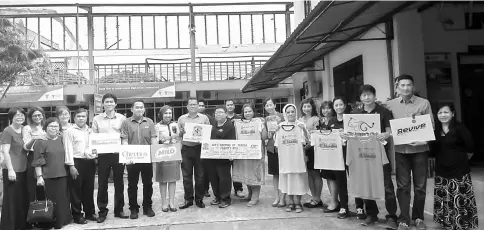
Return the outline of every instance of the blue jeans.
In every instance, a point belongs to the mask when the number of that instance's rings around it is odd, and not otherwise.
[[[420,219],[424,220],[424,210],[426,195],[427,176],[428,158],[428,152],[406,154],[395,152],[396,168],[397,196],[401,212],[400,217],[400,222],[409,224],[410,220]],[[412,218],[410,219],[411,182],[412,183],[411,179],[413,179],[414,193],[414,197],[412,213]]]

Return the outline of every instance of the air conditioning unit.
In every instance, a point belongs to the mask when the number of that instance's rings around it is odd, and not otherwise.
[[[197,99],[209,100],[213,100],[217,99],[217,92],[215,91],[197,91]]]
[[[69,105],[71,104],[75,104],[77,100],[77,95],[65,95],[64,100],[65,104]]]
[[[189,92],[187,91],[176,91],[175,95],[175,99],[178,100],[188,100]]]

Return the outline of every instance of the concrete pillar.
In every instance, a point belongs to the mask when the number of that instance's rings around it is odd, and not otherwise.
[[[304,1],[294,1],[294,7],[293,5],[294,13],[294,24],[296,28],[302,21],[303,21],[305,17],[304,6]]]
[[[421,96],[425,97],[427,96],[424,52],[424,45],[422,23],[421,16],[417,13],[417,9],[396,14],[394,17],[394,36],[395,36],[393,49],[395,62],[394,69],[396,77],[402,74],[408,74],[415,78],[415,89]]]

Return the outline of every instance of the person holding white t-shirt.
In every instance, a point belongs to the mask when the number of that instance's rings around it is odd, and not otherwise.
[[[289,199],[289,203],[286,209],[287,212],[295,211],[299,213],[303,211],[301,200],[302,195],[306,194],[309,189],[307,171],[304,154],[303,145],[306,141],[308,134],[304,123],[296,120],[297,114],[296,106],[292,104],[287,104],[283,110],[286,120],[285,122],[280,123],[279,128],[276,132],[274,146],[277,147],[279,155],[279,187],[282,193],[288,195]]]

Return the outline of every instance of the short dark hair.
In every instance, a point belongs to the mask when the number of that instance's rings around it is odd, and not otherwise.
[[[110,98],[112,98],[117,105],[117,99],[116,95],[115,95],[111,93],[106,93],[108,94],[104,94],[102,98],[102,103],[104,103],[105,99]]]
[[[311,110],[311,116],[316,116],[318,115],[316,106],[314,100],[311,98],[307,98],[303,100],[302,100],[300,108],[301,114],[301,116],[303,116],[305,115],[303,111],[303,106],[304,104],[308,104],[312,107]]]
[[[376,95],[376,90],[372,85],[366,84],[364,85],[362,85],[359,90],[359,94],[360,96],[364,93],[369,92],[373,94],[374,95]]]
[[[245,119],[245,115],[244,117],[245,113],[244,112],[245,108],[251,108],[252,112],[253,110],[254,116],[252,117],[256,117],[257,115],[254,104],[250,103],[247,103],[243,105],[242,110],[242,114],[241,114],[243,119]]]
[[[206,106],[206,101],[203,99],[198,99],[197,102],[197,104],[201,102]]]
[[[225,112],[227,112],[227,110],[225,106],[218,105],[218,107],[217,105],[214,111],[214,113],[219,109],[221,109]]]
[[[198,99],[195,97],[191,97],[186,101],[188,102],[192,100],[195,100],[197,103],[198,105]]]
[[[336,114],[336,113],[333,107],[333,102],[331,101],[324,101],[320,106],[319,113],[320,111],[320,116],[323,116],[322,110],[327,107],[332,111],[333,116],[337,115]]]
[[[172,112],[172,120],[174,116],[174,112],[172,107],[168,105],[165,105],[161,108],[160,109],[158,113],[158,119],[161,123],[163,121],[163,117],[164,113],[168,110],[171,110]]]
[[[435,113],[437,114],[439,110],[443,108],[444,107],[448,107],[451,112],[454,113],[454,117],[450,120],[449,127],[449,131],[455,129],[458,123],[456,120],[456,111],[453,103],[446,102],[439,105],[438,108]],[[436,119],[435,131],[440,134],[442,131],[442,125],[440,121],[441,120]]]
[[[29,109],[27,113],[27,122],[29,125],[33,124],[32,116],[35,112],[39,111],[42,114],[43,118],[42,117],[41,125],[43,125],[44,124],[46,119],[45,112],[41,107],[35,106]]]
[[[334,105],[336,100],[341,100],[345,106],[346,107],[344,113],[348,113],[349,111],[349,106],[345,98],[340,96],[338,96],[334,98],[332,102],[333,102],[333,108],[334,110]],[[335,114],[336,116],[336,113]]]
[[[13,119],[18,112],[19,112],[25,116],[26,116],[26,113],[24,109],[19,107],[12,107],[14,108],[10,108],[8,112],[8,118],[10,122],[13,122]]]
[[[88,115],[88,110],[87,110],[84,108],[79,108],[75,111],[75,115],[73,116],[75,116],[80,113],[86,112]]]
[[[62,126],[58,118],[56,117],[51,117],[49,118],[48,118],[45,122],[43,126],[43,130],[46,131],[49,124],[55,122],[57,122],[59,125],[59,130],[62,130]]]
[[[395,81],[397,84],[402,80],[409,80],[413,83],[411,84],[414,84],[414,78],[412,76],[405,74],[398,76],[395,80]]]
[[[64,111],[70,112],[71,111],[67,108],[69,107],[63,106],[56,106],[56,110],[55,112],[57,117],[59,117],[63,112]]]
[[[275,105],[275,103],[273,99],[269,97],[270,98],[266,98],[263,103],[264,108],[265,106],[268,102],[268,101],[272,101]]]
[[[145,100],[140,99],[136,99],[132,104],[132,108],[133,108],[136,102],[140,102],[144,104],[143,105],[145,104],[144,101]]]
[[[234,100],[232,99],[227,99],[225,102],[226,105],[227,103],[227,102],[231,101],[235,104]]]

